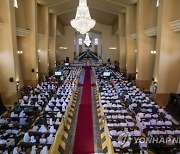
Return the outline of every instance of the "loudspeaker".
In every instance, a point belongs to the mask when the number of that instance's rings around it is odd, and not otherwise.
[[[7,110],[3,103],[1,96],[0,94],[0,116],[2,114]]]
[[[111,61],[109,56],[107,59],[107,63],[110,63]]]
[[[14,81],[12,76],[10,79],[9,77],[9,81],[12,82]]]
[[[65,63],[69,63],[69,57],[66,57]]]

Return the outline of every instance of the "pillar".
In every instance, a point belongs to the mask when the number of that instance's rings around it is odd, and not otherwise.
[[[55,69],[56,57],[56,53],[55,55],[56,51],[56,41],[57,25],[57,19],[56,15],[52,15],[51,13],[50,18],[50,27],[49,25],[50,29],[50,33],[49,31],[50,36],[49,43],[49,50],[50,48],[49,53],[49,65],[50,71],[54,71]]]
[[[125,16],[124,14],[120,14],[118,17],[119,27],[119,48],[120,52],[119,56],[120,70],[121,72],[125,72],[126,68],[126,51],[125,40],[126,42],[125,37]]]
[[[17,89],[16,84],[17,86],[16,80],[18,80],[18,82],[21,75],[21,72],[19,68],[19,65],[17,51],[16,29],[15,13],[15,9],[13,5],[13,1],[1,0],[0,3],[0,22],[2,22],[4,26],[3,25],[2,31],[0,31],[0,80],[0,93],[1,93],[4,105],[11,105],[16,101],[18,100],[18,96]]]
[[[125,29],[126,35],[126,41],[127,57],[126,61],[127,69],[127,74],[135,75],[136,71],[136,52],[135,54],[136,46],[136,40],[131,37],[132,32],[133,33],[136,33],[136,6],[127,6],[126,9],[126,15],[125,19],[126,31]]]
[[[158,28],[157,41],[157,46],[156,44],[157,52],[155,66],[154,75],[157,82],[157,92],[154,96],[154,98],[160,105],[165,106],[166,106],[169,100],[169,94],[172,93],[177,93],[179,90],[178,86],[180,82],[180,68],[179,70],[180,64],[180,42],[179,44],[180,37],[180,33],[178,32],[173,32],[170,28],[170,22],[180,19],[180,11],[179,13],[176,11],[180,9],[180,1],[178,0],[173,0],[169,1],[165,0],[161,0],[160,3],[158,10],[158,23],[157,30]]]
[[[23,10],[19,13],[24,15],[24,18],[18,19],[16,19],[17,21],[24,20],[25,24],[25,27],[22,27],[28,29],[30,32],[28,36],[24,37],[18,37],[18,49],[23,51],[23,53],[20,58],[21,67],[22,71],[23,81],[24,85],[30,85],[34,86],[36,85],[38,81],[38,77],[37,72],[38,72],[37,55],[37,0],[25,0],[27,1],[23,1],[23,9],[20,10]]]
[[[39,71],[38,69],[39,75],[39,80],[42,81],[43,79],[43,75],[48,75],[49,71],[49,39],[49,10],[47,6],[39,6],[38,9],[38,33],[42,34],[43,36],[42,38],[38,39],[38,50],[39,66]]]
[[[155,57],[149,52],[152,50],[156,50],[156,36],[146,36],[144,32],[144,30],[146,30],[150,28],[158,26],[157,25],[157,10],[155,0],[145,0],[147,1],[142,0],[138,0],[137,5],[137,78],[136,83],[137,85],[140,89],[149,90],[152,78],[153,78],[154,67]]]

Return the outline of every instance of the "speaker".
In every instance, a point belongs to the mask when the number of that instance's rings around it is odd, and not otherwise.
[[[65,63],[69,63],[69,57],[66,57]]]
[[[111,63],[110,57],[107,58],[107,63]]]
[[[0,115],[1,115],[7,110],[3,103],[1,96],[0,94]]]
[[[9,77],[9,81],[12,82],[14,81],[12,76],[10,79]]]

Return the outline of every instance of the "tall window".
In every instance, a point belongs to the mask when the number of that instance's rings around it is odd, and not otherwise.
[[[79,38],[79,45],[82,45],[83,42],[81,38]]]
[[[98,41],[99,43],[98,38],[95,38],[94,40],[94,44],[97,45],[98,45]]]

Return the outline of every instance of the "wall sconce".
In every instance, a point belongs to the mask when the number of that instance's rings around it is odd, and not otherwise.
[[[156,51],[150,51],[151,54],[156,54]]]
[[[118,48],[114,47],[109,47],[109,50],[116,50]]]
[[[17,51],[17,54],[21,55],[22,53],[23,55],[23,51]]]
[[[38,49],[37,52],[40,53],[41,51],[42,50]]]
[[[137,49],[134,51],[137,52]]]
[[[66,47],[59,47],[59,49],[65,50],[69,49]]]

